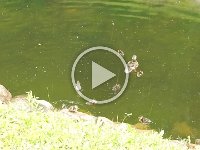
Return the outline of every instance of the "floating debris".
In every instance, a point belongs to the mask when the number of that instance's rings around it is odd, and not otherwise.
[[[143,74],[143,70],[142,72],[141,70],[137,72],[137,77],[141,77]]]
[[[78,107],[77,105],[72,105],[74,106],[71,106],[68,108],[69,112],[73,112],[73,113],[77,112],[79,108]]]
[[[139,121],[140,122],[146,125],[150,125],[148,124],[153,123],[150,119],[144,117],[144,116],[140,116],[138,117]]]
[[[123,57],[124,57],[124,52],[121,50],[116,51],[119,52],[117,53]]]
[[[121,87],[121,85],[117,83],[112,87],[112,92],[113,90],[114,94],[116,94],[120,91]]]
[[[79,91],[82,89],[81,86],[80,82],[78,80],[75,86],[75,88],[78,92]]]

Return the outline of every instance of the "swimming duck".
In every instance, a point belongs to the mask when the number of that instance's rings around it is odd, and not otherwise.
[[[124,56],[124,52],[122,50],[118,50],[118,54],[122,56],[123,58]]]
[[[143,70],[142,72],[141,70],[137,72],[137,77],[141,77],[143,74]]]
[[[112,91],[116,94],[120,91],[121,87],[121,85],[117,83],[112,87]]]
[[[68,108],[69,112],[73,112],[73,113],[77,112],[79,108],[78,107],[77,105],[72,105],[74,106],[71,106]]]
[[[133,71],[136,72],[138,71],[136,71],[139,65],[138,61],[136,60],[132,60],[128,62],[127,65],[126,70],[125,68],[125,73],[129,73]]]
[[[132,56],[132,61],[137,61],[137,56],[135,55]]]
[[[139,121],[140,122],[146,125],[148,125],[153,122],[149,119],[147,118],[144,117],[144,116],[140,116],[138,117]]]
[[[76,90],[79,91],[82,89],[81,86],[80,82],[78,81],[77,80],[75,87]]]

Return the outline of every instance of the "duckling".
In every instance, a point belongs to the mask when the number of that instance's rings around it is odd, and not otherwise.
[[[96,100],[92,100],[87,102],[86,101],[86,105],[93,105],[97,104],[97,101]]]
[[[77,112],[79,108],[78,107],[77,105],[72,105],[74,106],[71,106],[68,108],[69,112],[73,112],[73,113]]]
[[[148,124],[153,123],[150,119],[144,117],[144,116],[140,116],[138,117],[139,121],[140,122],[146,125],[150,125]]]
[[[122,50],[118,50],[118,54],[122,56],[123,58],[124,56],[124,52]]]
[[[113,90],[114,94],[116,94],[120,91],[121,87],[121,85],[117,83],[112,87],[112,92]]]
[[[78,81],[77,80],[75,87],[76,90],[79,91],[82,89],[81,86],[80,82]]]

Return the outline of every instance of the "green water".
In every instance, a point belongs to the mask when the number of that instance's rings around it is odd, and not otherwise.
[[[49,1],[45,0],[0,0],[0,83],[7,87],[14,95],[22,94],[31,89],[37,97],[51,101],[56,107],[60,108],[62,104],[71,105],[71,103],[77,104],[81,110],[97,115],[105,116],[115,121],[121,121],[125,118],[125,113],[132,113],[132,117],[127,117],[125,121],[131,124],[136,124],[138,121],[137,116],[143,115],[151,119],[154,123],[150,127],[157,130],[164,129],[166,132],[166,136],[173,135],[174,138],[180,137],[184,137],[189,134],[193,138],[200,138],[200,47],[200,3],[191,0],[179,1],[161,1],[157,0],[151,1],[123,1],[105,0],[101,1],[95,0],[71,1],[67,0],[57,1],[53,0]],[[127,89],[124,93],[118,100],[108,104],[89,106],[85,104],[85,100],[81,99],[76,93],[72,86],[70,74],[72,65],[78,54],[88,48],[99,45],[105,46],[115,49],[123,49],[127,58],[131,58],[133,53],[137,55],[140,66],[144,73],[141,78],[137,78],[133,75],[131,75]]]

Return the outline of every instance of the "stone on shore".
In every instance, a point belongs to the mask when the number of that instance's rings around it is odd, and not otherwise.
[[[10,106],[16,110],[31,111],[31,107],[29,101],[28,103],[27,96],[25,95],[19,95],[21,96],[17,96],[13,98],[12,99],[12,103],[10,103]]]
[[[2,85],[0,83],[0,103],[3,104],[8,104],[12,98],[12,96],[10,92]]]
[[[52,111],[54,109],[53,105],[45,100],[39,100],[35,99],[29,100],[27,99],[27,95],[19,95],[21,96],[17,96],[11,99],[12,103],[8,104],[12,107],[17,110],[32,111],[34,111],[36,109],[41,110],[46,112],[47,111]]]
[[[66,117],[76,120],[82,119],[80,120],[90,121],[95,119],[96,117],[89,115],[85,113],[79,112],[74,113],[69,111],[69,110],[65,108],[66,109],[62,109],[60,112],[66,116]]]
[[[196,139],[195,142],[195,144],[200,145],[200,139]]]
[[[38,106],[42,108],[42,110],[46,111],[50,111],[54,110],[54,109],[53,105],[45,100],[35,100],[35,103],[39,105]]]

